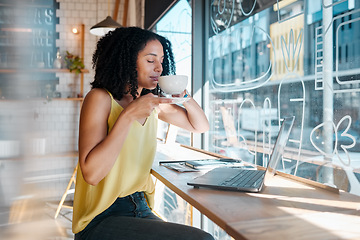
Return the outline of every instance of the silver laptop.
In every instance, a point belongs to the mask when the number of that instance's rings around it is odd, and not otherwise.
[[[292,128],[294,121],[294,117],[286,117],[283,121],[270,157],[266,170],[247,169],[237,168],[230,168],[224,167],[212,169],[203,175],[198,177],[187,183],[189,185],[193,186],[197,188],[202,187],[218,189],[225,190],[242,191],[251,192],[260,192],[262,189],[264,184],[265,174],[269,174],[274,175],[276,167],[284,151],[289,138],[290,132]]]

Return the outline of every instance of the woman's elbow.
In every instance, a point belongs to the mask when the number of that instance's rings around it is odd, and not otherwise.
[[[204,123],[197,127],[194,132],[197,133],[203,133],[208,131],[209,129],[209,123],[207,122],[205,123]]]
[[[90,185],[95,186],[100,182],[93,177],[84,175],[83,177],[85,182]]]
[[[201,128],[201,133],[204,133],[208,131],[209,129],[209,124],[205,124],[207,125],[203,126],[202,130]]]
[[[100,181],[95,175],[90,173],[90,172],[83,171],[82,173],[84,181],[88,184],[94,186],[96,186]]]

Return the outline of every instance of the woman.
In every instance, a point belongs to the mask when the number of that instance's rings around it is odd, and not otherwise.
[[[96,50],[93,56],[93,66],[95,70],[95,79],[91,84],[93,89],[86,95],[81,111],[79,133],[79,165],[76,182],[74,201],[73,224],[73,230],[76,239],[190,239],[213,239],[211,235],[195,228],[177,224],[163,222],[151,212],[155,187],[150,175],[150,171],[154,158],[156,148],[157,118],[190,131],[199,133],[207,131],[209,127],[206,116],[198,104],[191,98],[183,104],[184,108],[171,103],[172,100],[153,95],[160,90],[157,83],[158,76],[176,74],[170,41],[152,32],[135,27],[128,28],[119,28],[109,33],[98,41]],[[186,90],[179,96],[185,98]]]

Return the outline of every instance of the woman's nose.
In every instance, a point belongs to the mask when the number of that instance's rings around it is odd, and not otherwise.
[[[155,67],[155,71],[158,72],[162,72],[163,68],[162,69],[162,64],[159,62],[158,62]]]

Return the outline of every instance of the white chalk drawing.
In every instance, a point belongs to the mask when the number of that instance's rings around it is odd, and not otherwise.
[[[212,102],[214,107],[220,110],[219,113],[221,113],[223,121],[223,127],[226,133],[226,140],[219,144],[219,146],[213,146],[219,149],[226,151],[226,147],[234,147],[237,149],[242,149],[247,151],[242,153],[247,157],[252,156],[255,164],[259,164],[257,160],[259,149],[263,149],[262,153],[263,157],[262,165],[266,167],[271,153],[272,147],[271,141],[273,141],[275,132],[279,131],[280,127],[278,124],[275,130],[272,121],[278,121],[277,109],[271,107],[271,102],[269,98],[266,98],[263,103],[263,108],[257,107],[251,99],[231,100],[216,100]],[[251,126],[252,130],[248,129],[241,120],[244,115],[245,117],[255,124]],[[237,111],[237,117],[232,115]],[[262,136],[262,141],[260,141],[258,136]],[[249,112],[253,113],[250,116]],[[247,135],[242,134],[243,132]]]
[[[331,159],[336,155],[341,162],[344,166],[350,166],[351,164],[351,159],[349,155],[348,149],[350,149],[354,147],[356,143],[356,139],[350,134],[348,132],[350,128],[352,120],[350,116],[346,115],[339,121],[337,125],[334,125],[336,124],[332,122],[328,123],[333,126],[333,134],[335,139],[334,144],[334,148],[332,152],[333,153],[327,153],[321,149],[321,147],[317,145],[314,141],[314,134],[319,131],[321,131],[321,128],[327,123],[325,122],[324,122],[318,125],[311,131],[310,135],[310,139],[311,143],[317,151],[327,158]],[[342,144],[341,143],[338,147],[338,138],[339,128],[344,121],[346,125],[346,128],[342,131],[340,136],[348,138],[351,140],[351,144],[346,145]],[[347,159],[343,159],[340,155],[338,149],[339,146],[342,149],[346,155]],[[347,121],[347,125],[346,123],[345,121]]]
[[[218,55],[221,56],[226,56],[229,51],[230,45],[234,39],[239,39],[250,44],[254,44],[255,37],[266,39],[266,45],[270,44],[269,51],[269,56],[273,54],[272,60],[269,60],[269,64],[266,69],[262,75],[241,80],[233,80],[233,82],[227,83],[221,83],[224,77],[220,76],[217,76],[215,72],[215,67],[219,67],[221,71],[226,71],[230,72],[234,68],[239,68],[242,66],[233,66],[229,63],[226,67],[222,66],[216,66],[214,62],[216,58],[214,56],[211,60],[210,67],[211,71],[210,76],[211,81],[210,82],[212,86],[216,91],[221,92],[233,92],[246,91],[258,88],[262,86],[268,82],[271,78],[274,73],[275,66],[276,60],[274,43],[268,33],[263,29],[257,26],[249,25],[241,26],[232,32],[225,36],[218,36],[221,42],[218,47],[218,49],[214,49],[213,53],[214,52],[219,52]],[[249,32],[246,39],[240,38],[232,37],[232,35],[241,34],[241,32]],[[243,47],[242,44],[238,44],[241,52]],[[250,68],[255,67],[250,64],[246,67]],[[245,46],[249,48],[249,45]],[[253,58],[256,56],[252,56]]]
[[[247,146],[246,139],[242,134],[238,133],[238,141],[243,148],[247,149],[250,154],[254,155],[255,163],[257,163],[257,144],[258,146],[257,137],[257,128],[255,131],[255,141],[254,139],[255,147],[255,151],[251,151],[249,147]],[[237,117],[238,121],[237,131],[239,132],[241,128],[241,122],[240,124],[241,115],[240,117],[241,111],[242,108],[243,110],[243,105],[247,103],[251,104],[250,105],[250,108],[255,109],[255,105],[252,100],[248,99],[244,99],[241,103],[239,107],[238,118]]]
[[[279,85],[278,94],[278,103],[279,125],[283,118],[287,116],[295,116],[296,126],[294,126],[292,132],[296,127],[300,126],[300,133],[297,137],[299,138],[290,137],[289,142],[297,146],[297,156],[295,168],[294,175],[296,175],[299,164],[300,155],[301,155],[303,136],[304,123],[305,107],[305,86],[302,77],[294,72],[297,66],[299,60],[300,52],[301,48],[303,44],[303,29],[300,30],[298,36],[294,36],[294,32],[291,28],[287,40],[281,35],[281,47],[283,55],[283,60],[285,63],[286,69],[288,72],[285,76],[281,81]],[[282,87],[284,82],[286,83],[287,79],[291,79],[289,78],[296,79],[301,84],[301,88],[296,91],[292,96],[292,97],[286,100],[284,97],[281,97]],[[292,108],[286,110],[281,106],[287,105],[287,102],[292,104]],[[282,157],[283,170],[285,170],[285,166],[284,162],[286,159]],[[294,66],[290,66],[289,62],[295,62]],[[296,113],[300,113],[302,116],[296,116],[295,112]]]
[[[340,79],[339,62],[339,45],[338,47],[339,39],[339,35],[341,35],[340,31],[338,30],[343,26],[348,25],[355,22],[360,21],[360,17],[358,17],[358,18],[343,22],[344,23],[339,24],[339,25],[336,30],[336,59],[335,66],[336,66],[335,73],[335,77],[338,84],[343,85],[347,85],[355,83],[360,83],[360,79],[350,80],[343,81]],[[354,89],[347,89],[347,91],[353,92]],[[338,90],[334,92],[339,92]],[[355,72],[358,73],[358,70]],[[344,90],[341,91],[344,92]],[[360,89],[358,89],[359,90],[360,92]],[[358,67],[360,67],[359,65]]]
[[[251,15],[251,14],[253,11],[256,5],[256,0],[254,0],[253,3],[253,4],[249,12],[246,12],[243,10],[242,1],[239,2],[239,7],[241,11],[244,16],[248,16]],[[249,2],[249,0],[246,1]]]
[[[311,76],[304,77],[299,75],[295,71],[300,63],[300,53],[304,45],[304,28],[295,36],[296,30],[288,29],[288,40],[281,36],[280,41],[283,61],[287,73],[280,82],[276,81],[269,82],[275,70],[276,57],[274,51],[275,47],[268,32],[255,25],[245,26],[240,24],[235,26],[230,26],[231,18],[233,18],[234,5],[234,1],[220,1],[228,10],[217,8],[218,16],[223,15],[215,29],[213,24],[216,19],[212,15],[211,23],[216,36],[211,37],[209,46],[211,50],[209,54],[210,69],[209,78],[210,85],[216,93],[222,93],[245,92],[269,85],[271,88],[278,83],[277,101],[278,127],[285,116],[292,115],[296,117],[289,144],[292,148],[296,147],[295,154],[291,156],[291,160],[282,158],[282,169],[295,175],[300,174],[299,165],[303,163],[299,159],[307,159],[307,150],[304,149],[309,139],[304,139],[304,124],[306,96],[310,94],[306,91],[304,81],[310,80]],[[358,65],[347,70],[341,64],[341,45],[342,29],[357,25],[360,19],[359,15],[360,9],[351,10],[349,3],[349,11],[334,17],[329,25],[316,28],[315,37],[315,90],[323,90],[327,83],[322,77],[325,70],[331,71],[335,79],[333,93],[360,92],[359,61],[351,64]],[[322,123],[311,130],[313,125],[309,122],[311,132],[310,141],[316,150],[312,153],[320,152],[319,158],[323,156],[336,160],[330,163],[334,164],[340,163],[349,177],[348,171],[352,173],[351,165],[355,163],[354,157],[352,164],[350,157],[358,152],[353,152],[356,141],[350,130],[352,118],[346,114],[337,124],[330,122]],[[241,125],[240,120],[241,109],[250,108],[257,108],[249,98],[244,100],[240,97],[252,96],[250,91],[249,95],[240,93],[237,99],[232,99],[239,108],[235,106],[230,107],[235,115],[238,110],[237,125],[237,140],[256,157],[262,143],[264,165],[266,165],[269,157],[272,136],[270,131],[265,130],[272,118],[265,119],[262,130],[254,134],[255,139],[254,143],[246,141],[246,136],[240,134]],[[261,75],[256,71],[251,71],[249,78],[244,69],[239,71],[243,76],[236,80],[237,74],[229,72],[237,68],[254,67],[245,60],[251,59],[250,53],[246,51],[253,46],[253,54],[260,55],[256,47],[258,43],[256,39],[258,35],[266,36],[265,44],[269,45],[269,62]],[[330,153],[326,153],[314,140],[315,132],[319,131],[326,124],[331,124],[334,134],[334,148]],[[328,60],[323,58],[324,35],[331,34],[334,51],[333,68],[324,70],[324,61]],[[303,8],[301,12],[297,10],[291,13],[291,5],[286,10],[281,5],[281,1],[277,1],[277,9],[289,11],[289,15],[283,15],[278,11],[278,22],[281,23],[304,13],[306,1],[301,0]],[[323,9],[332,7],[348,0],[334,0],[330,3],[322,0]],[[285,88],[290,83],[294,83],[297,87],[294,92],[285,95]],[[263,103],[262,109],[271,111],[271,101],[267,97]],[[235,62],[237,51],[245,52],[240,60],[243,66]],[[287,165],[285,161],[291,161],[291,170]],[[253,9],[249,12],[242,12],[243,16],[252,13]],[[348,139],[347,143],[340,142],[344,138]],[[235,5],[235,11],[243,10],[241,5],[238,10]],[[355,177],[353,181],[359,185],[359,181]],[[260,98],[256,95],[257,104]],[[219,96],[229,96],[223,93]],[[246,145],[246,142],[256,145]],[[230,101],[228,98],[221,101]],[[313,161],[316,157],[310,156]],[[286,99],[286,95],[292,95]],[[255,5],[256,1],[251,1]],[[291,106],[286,109],[286,105]],[[263,137],[260,141],[261,133]]]
[[[285,65],[286,68],[288,72],[293,72],[297,67],[299,61],[299,57],[300,53],[303,43],[303,29],[301,29],[295,41],[295,38],[293,29],[291,29],[289,33],[289,37],[287,42],[283,36],[281,36],[281,48]],[[291,66],[291,64],[289,64],[295,60],[295,62],[294,66]],[[288,45],[285,43],[288,42]]]
[[[250,16],[253,12],[256,5],[257,0],[253,0],[252,5],[250,2],[249,5],[251,6],[250,10],[246,12],[243,7],[243,5],[242,1],[235,3],[235,0],[212,0],[210,7],[210,22],[213,32],[216,34],[226,29],[230,26],[234,13],[235,5],[237,5],[243,16]]]
[[[158,29],[156,32],[166,37],[171,41],[176,62],[178,63],[182,61],[191,57],[191,52],[188,51],[191,49],[191,20],[190,22],[191,16],[191,9],[185,5],[184,8],[177,12],[178,18],[174,21],[165,21],[165,24],[160,28],[161,30]]]
[[[273,139],[272,135],[274,131],[272,121],[274,121],[274,116],[279,123],[277,116],[277,112],[272,111],[277,109],[272,109],[271,104],[271,100],[266,97],[263,103],[263,108],[256,107],[253,101],[249,99],[244,99],[241,103],[239,107],[238,115],[237,120],[237,128],[238,133],[237,133],[239,145],[240,146],[245,149],[251,154],[254,155],[255,162],[257,165],[257,158],[258,148],[263,149],[262,154],[262,166],[266,167],[272,151],[272,146],[271,142]],[[251,118],[254,122],[254,149],[252,152],[246,142],[247,140],[245,136],[240,133],[240,130],[244,128],[242,121],[241,123],[242,116],[240,115],[250,113],[247,111],[248,109],[255,110],[251,116],[245,116]],[[259,134],[257,133],[261,133],[262,138],[262,145],[258,138]],[[279,131],[281,125],[277,125],[276,131]],[[249,105],[249,107],[245,107],[244,104]],[[260,121],[260,126],[257,125]]]
[[[284,8],[281,8],[280,10],[279,0],[277,0],[277,6],[276,4],[277,10],[278,22],[281,23],[293,18],[294,18],[302,14],[304,14],[304,12],[306,1],[302,0],[299,0],[295,3],[300,4],[301,4],[302,7],[296,12],[291,14],[288,16],[282,19],[280,13],[281,10],[284,11]],[[294,8],[291,8],[291,10],[294,10]]]
[[[325,9],[326,8],[332,7],[343,2],[349,1],[347,0],[336,0],[331,3],[333,4],[329,4],[327,5],[323,2],[326,0],[322,0],[322,5]]]
[[[233,15],[234,12],[235,0],[212,0],[210,8],[210,18],[211,16],[210,22],[212,29],[213,30],[215,34],[217,34],[221,31],[228,28],[230,25]]]
[[[264,167],[267,166],[270,157],[271,151],[271,145],[272,133],[271,129],[270,129],[272,125],[272,121],[271,114],[272,114],[271,109],[271,101],[269,98],[265,98],[263,106],[264,112],[266,116],[264,120],[263,126],[263,150],[264,148],[263,155],[263,165]]]
[[[303,139],[304,122],[305,110],[305,104],[306,100],[305,87],[303,79],[298,74],[294,73],[288,73],[281,81],[279,85],[278,94],[278,103],[279,125],[283,121],[284,117],[289,116],[295,116],[296,126],[294,125],[292,132],[295,128],[299,128],[299,134],[290,137],[289,142],[297,146],[297,156],[295,168],[293,174],[296,175],[298,168],[299,164],[299,160],[301,155]],[[290,78],[297,79],[300,84],[301,84],[301,88],[298,88],[294,94],[288,99],[281,97],[282,87],[285,82],[286,84],[286,79]],[[292,103],[292,109],[285,109],[281,107],[288,103]],[[284,161],[289,161],[282,157],[283,170],[285,170],[285,166]],[[294,113],[298,113],[297,115]],[[299,113],[301,114],[299,117]]]

